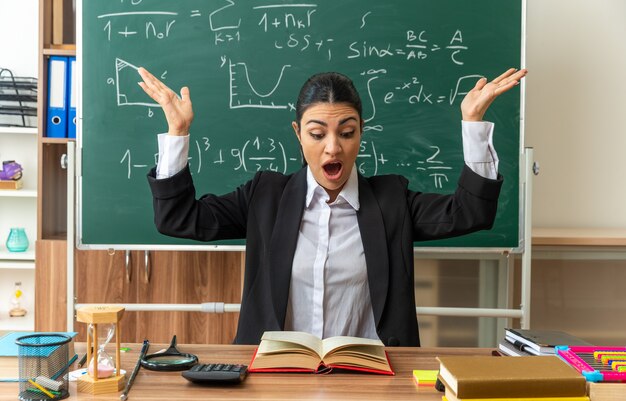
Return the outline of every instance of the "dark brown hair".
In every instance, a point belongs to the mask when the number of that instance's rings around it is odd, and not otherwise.
[[[362,105],[360,97],[351,79],[342,74],[334,72],[328,72],[312,75],[304,84],[300,91],[296,105],[296,122],[300,127],[300,121],[304,113],[310,106],[320,103],[344,103],[348,104],[356,110],[360,119],[362,112]]]

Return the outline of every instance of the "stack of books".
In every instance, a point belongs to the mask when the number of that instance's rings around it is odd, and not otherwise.
[[[591,382],[587,384],[588,389],[588,393],[591,401],[626,401],[626,383],[595,383]]]
[[[503,354],[511,356],[530,356],[555,355],[555,347],[560,345],[575,346],[583,345],[587,346],[593,345],[579,338],[562,331],[518,329],[507,328],[505,331],[505,340],[498,344],[498,348]]]
[[[583,376],[559,358],[555,356],[547,356],[543,358],[527,357],[465,356],[441,356],[437,358],[440,363],[439,380],[445,385],[445,392],[444,401],[499,401],[503,400],[518,401],[589,401],[586,391],[586,382]]]

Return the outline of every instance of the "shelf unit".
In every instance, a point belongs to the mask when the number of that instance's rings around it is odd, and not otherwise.
[[[34,259],[35,261],[35,252],[32,246],[30,249],[25,252],[20,252],[18,253],[5,250],[0,251],[0,269],[35,269]]]
[[[38,236],[37,225],[38,173],[37,140],[38,129],[34,128],[8,127],[0,127],[0,160],[15,160],[23,166],[23,188],[18,190],[0,190],[0,332],[17,330],[22,331],[34,331],[35,263],[35,241]],[[5,246],[5,242],[11,227],[24,227],[29,241],[29,249],[25,252],[9,252]],[[29,313],[23,318],[12,318],[8,316],[9,300],[16,281],[21,281],[23,294],[22,303]]]
[[[39,331],[64,330],[65,324],[66,297],[67,235],[67,170],[64,162],[67,152],[68,138],[48,138],[45,131],[47,117],[46,112],[48,81],[48,60],[51,55],[74,56],[77,52],[64,44],[73,43],[73,37],[66,32],[69,26],[73,32],[74,21],[71,1],[63,0],[39,0],[39,42],[38,121],[39,133],[37,142],[39,167],[38,172],[38,184],[40,195],[37,202],[37,214],[36,275],[37,293],[35,329]]]

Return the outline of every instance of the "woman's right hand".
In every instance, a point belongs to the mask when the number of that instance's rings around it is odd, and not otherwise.
[[[142,66],[137,70],[144,81],[137,84],[155,101],[160,105],[164,112],[168,125],[168,135],[183,136],[188,135],[190,126],[194,116],[188,87],[183,87],[180,92],[181,96],[180,99],[176,93],[160,81],[144,68]]]

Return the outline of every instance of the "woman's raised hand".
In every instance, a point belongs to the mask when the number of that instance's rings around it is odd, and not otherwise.
[[[464,121],[481,121],[485,113],[496,97],[519,84],[519,82],[527,73],[526,69],[519,70],[512,68],[490,82],[489,83],[485,77],[478,80],[474,88],[466,94],[461,104],[462,117]]]
[[[140,67],[138,71],[143,81],[138,83],[147,94],[162,107],[168,124],[168,135],[182,136],[187,135],[194,116],[188,87],[183,87],[180,92],[181,96],[180,99],[176,93],[160,81],[144,68]]]

